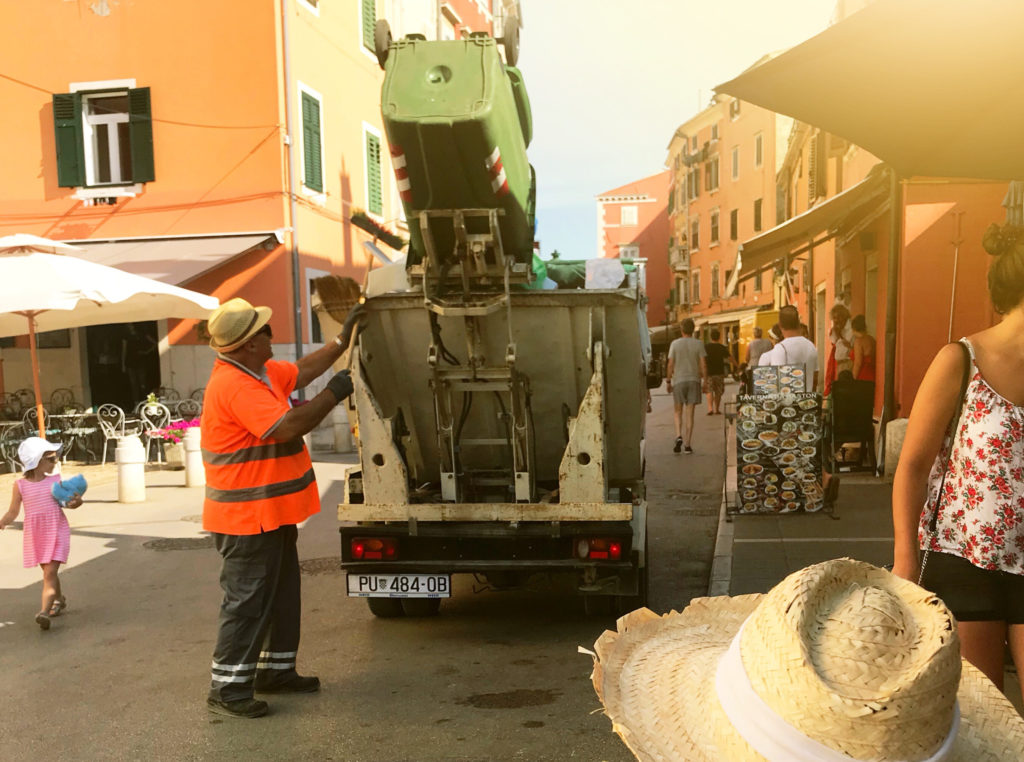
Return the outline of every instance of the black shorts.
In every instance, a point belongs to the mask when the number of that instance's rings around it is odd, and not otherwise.
[[[928,556],[921,585],[940,597],[959,621],[1004,621],[1010,624],[1024,624],[1024,576],[1002,571],[992,571],[979,568],[965,559],[951,554],[932,551]]]

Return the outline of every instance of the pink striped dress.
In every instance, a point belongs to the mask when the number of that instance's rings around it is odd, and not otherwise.
[[[23,551],[23,566],[28,568],[53,561],[66,562],[69,554],[70,540],[70,527],[64,512],[51,494],[52,485],[61,479],[58,474],[53,474],[36,483],[23,478],[16,481],[22,500],[24,512]]]

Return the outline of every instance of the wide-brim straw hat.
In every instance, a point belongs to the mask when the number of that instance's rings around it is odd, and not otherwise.
[[[264,306],[255,307],[244,299],[236,297],[229,300],[215,309],[208,319],[207,327],[211,337],[209,345],[218,352],[229,353],[240,347],[268,323],[272,315],[271,308]]]
[[[661,616],[642,608],[619,619],[616,632],[606,631],[595,644],[593,684],[616,731],[639,760],[715,762],[826,760],[1024,760],[1024,722],[1001,692],[979,671],[961,659],[955,619],[942,602],[930,592],[874,566],[847,558],[810,566],[789,576],[767,594],[695,599],[684,611]]]

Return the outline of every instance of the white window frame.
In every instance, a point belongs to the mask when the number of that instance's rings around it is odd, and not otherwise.
[[[720,208],[717,207],[710,210],[709,241],[709,247],[713,247],[719,244],[721,239],[721,231]]]
[[[620,227],[634,227],[638,225],[638,205],[624,205],[620,207]]]
[[[358,23],[356,27],[357,41],[358,48],[365,57],[374,62],[375,65],[379,65],[375,52],[369,49],[364,45],[362,32],[364,19],[363,18],[363,4],[358,0]],[[375,25],[377,20],[375,16],[374,23]],[[376,2],[375,9],[376,11]]]
[[[385,184],[387,180],[384,173],[384,154],[387,146],[381,130],[375,126],[365,121],[362,124],[362,149],[363,171],[363,197],[364,201],[363,208],[367,215],[379,222],[383,222],[387,217],[387,209],[384,203],[389,194],[385,192]],[[381,196],[382,208],[380,216],[370,210],[369,169],[367,160],[366,137],[368,133],[376,136],[379,142],[381,155],[380,165],[381,179]]]
[[[709,158],[706,170],[710,178],[708,192],[711,193],[718,191],[720,187],[720,156],[717,154]],[[714,171],[711,170],[714,166]]]
[[[313,268],[305,267],[305,273],[307,284],[306,292],[307,304],[307,335],[310,340],[304,343],[308,345],[313,345],[313,324],[316,319],[314,314],[312,302],[312,281],[320,277],[331,275],[332,273]],[[328,340],[326,336],[322,336],[324,343]]]
[[[698,251],[700,250],[700,233],[699,216],[695,216],[689,220],[688,231],[688,247],[691,252]],[[694,226],[696,226],[696,236],[694,236]]]
[[[640,254],[639,246],[632,244],[620,244],[618,247],[618,255],[620,259],[634,259],[639,258]]]
[[[711,288],[710,295],[710,300],[719,299],[721,296],[720,271],[720,267],[718,263],[712,263],[710,270],[710,284]]]
[[[123,119],[117,119],[118,115],[113,115],[109,118],[87,116],[87,101],[91,96],[83,94],[82,133],[85,167],[85,186],[78,189],[74,195],[79,199],[116,196],[134,196],[142,191],[142,184],[125,183],[119,179],[114,180],[115,174],[119,175],[120,166],[111,165],[111,182],[100,184],[96,181],[96,162],[93,149],[93,136],[92,123],[113,123],[128,122],[129,116],[126,111]],[[137,79],[122,79],[76,82],[70,84],[69,92],[98,91],[95,95],[100,97],[122,91],[126,92],[137,87]],[[116,130],[108,130],[111,156],[119,156],[119,138]]]
[[[691,273],[690,304],[701,304],[700,291],[701,286],[700,277],[700,268],[695,268]]]
[[[731,173],[731,177],[733,181],[738,181],[740,174],[739,166],[740,158],[740,149],[738,145],[732,148],[731,155],[732,166]]]
[[[754,167],[759,168],[763,167],[764,145],[763,133],[757,133],[754,137],[754,141],[755,145],[754,150]]]
[[[297,111],[299,123],[298,127],[299,149],[299,178],[300,192],[303,196],[312,200],[321,206],[325,206],[327,202],[326,163],[327,154],[325,140],[325,112],[323,95],[300,80],[296,84]],[[319,109],[321,166],[321,184],[324,191],[318,191],[305,185],[305,155],[304,132],[302,121],[302,96],[303,92],[318,102]]]

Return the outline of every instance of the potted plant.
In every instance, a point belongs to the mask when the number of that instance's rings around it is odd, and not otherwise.
[[[167,465],[176,468],[184,468],[184,451],[183,438],[186,430],[200,426],[200,418],[195,418],[190,420],[183,420],[175,421],[158,430],[155,435],[167,442],[164,449]]]

